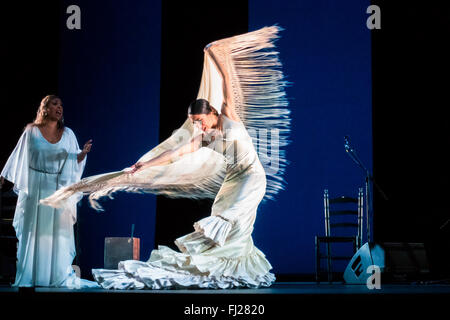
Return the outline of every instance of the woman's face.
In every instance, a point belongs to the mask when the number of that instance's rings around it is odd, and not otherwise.
[[[189,115],[194,124],[198,123],[201,128],[204,132],[206,132],[216,127],[217,126],[218,118],[214,113],[210,112],[209,114],[203,114]]]
[[[49,102],[47,110],[48,114],[47,116],[49,120],[57,121],[61,120],[63,116],[63,109],[61,100],[58,98],[54,98]]]

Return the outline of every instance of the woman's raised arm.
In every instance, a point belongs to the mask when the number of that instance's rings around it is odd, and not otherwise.
[[[223,88],[224,102],[221,108],[221,112],[231,119],[235,121],[241,121],[235,107],[234,97],[235,93],[233,90],[231,83],[231,77],[229,69],[231,65],[231,61],[227,61],[232,58],[220,49],[220,44],[212,43],[205,47],[205,52],[213,61],[221,75],[223,80]]]

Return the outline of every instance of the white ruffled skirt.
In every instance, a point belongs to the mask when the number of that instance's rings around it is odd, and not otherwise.
[[[180,238],[175,241],[181,252],[175,251],[166,246],[159,246],[157,250],[152,251],[150,259],[146,262],[131,260],[119,262],[118,270],[96,269],[92,270],[95,280],[105,289],[167,289],[190,288],[222,289],[239,288],[252,288],[267,287],[273,284],[276,276],[269,272],[272,268],[262,252],[254,246],[250,235],[244,240],[238,226],[234,226],[229,222],[217,216],[211,216],[201,220],[193,225],[196,231]]]
[[[275,277],[270,271],[272,267],[262,252],[255,247],[251,236],[258,206],[264,195],[266,186],[265,175],[260,173],[257,169],[263,170],[261,165],[249,168],[246,173],[226,180],[216,198],[212,208],[212,215],[199,221],[194,224],[195,231],[177,239],[175,243],[181,252],[175,251],[166,246],[159,246],[157,250],[153,250],[149,260],[145,262],[131,260],[119,262],[118,270],[93,269],[93,275],[96,281],[105,289],[133,289],[198,288],[220,289],[268,287],[274,283]]]

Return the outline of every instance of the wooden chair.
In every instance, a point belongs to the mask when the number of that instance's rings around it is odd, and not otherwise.
[[[359,188],[358,197],[355,198],[344,196],[329,199],[329,194],[327,189],[324,190],[324,204],[325,226],[325,236],[316,236],[315,239],[316,265],[316,281],[319,282],[320,264],[322,259],[327,259],[327,267],[328,281],[332,282],[332,260],[345,260],[350,261],[353,256],[362,245],[363,211],[364,210],[363,201],[364,196],[363,192],[363,188]],[[353,244],[353,254],[350,256],[333,256],[331,249],[331,243],[344,243],[349,242]],[[354,235],[346,236],[334,236],[331,229],[352,229]],[[331,222],[331,219],[340,216],[351,216],[354,222]],[[321,254],[321,244],[326,243],[326,254]],[[356,207],[352,210],[348,209],[349,204]],[[334,210],[329,210],[331,205]]]

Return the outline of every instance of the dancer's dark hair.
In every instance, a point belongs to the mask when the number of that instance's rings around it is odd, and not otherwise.
[[[191,115],[204,114],[208,114],[212,112],[217,115],[218,115],[217,111],[211,106],[207,100],[203,99],[197,99],[190,104],[188,110],[188,114]]]

